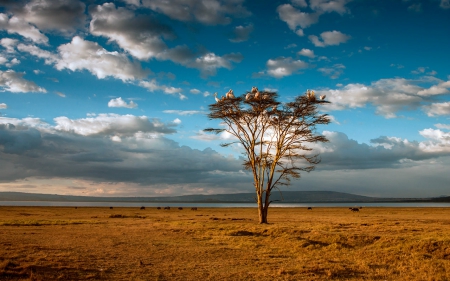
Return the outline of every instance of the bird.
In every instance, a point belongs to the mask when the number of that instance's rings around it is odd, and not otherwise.
[[[251,92],[251,93],[256,94],[254,93],[258,92],[258,88],[256,87],[252,87]]]
[[[272,112],[276,112],[277,110],[277,105],[274,105],[272,108]]]
[[[250,100],[251,96],[251,93],[247,93],[247,94],[245,98],[247,101]]]
[[[231,88],[226,94],[226,98],[234,98],[235,97],[233,93],[233,91]]]
[[[219,102],[220,100],[217,96],[217,92],[215,93],[214,94],[216,102]]]
[[[255,92],[254,97],[255,99],[259,99],[260,97],[260,93],[256,87],[255,86],[256,90],[256,94]]]
[[[263,99],[269,99],[270,95],[269,97],[269,94],[264,94],[263,97]]]
[[[326,95],[321,95],[320,98],[320,100],[324,100],[326,97]]]

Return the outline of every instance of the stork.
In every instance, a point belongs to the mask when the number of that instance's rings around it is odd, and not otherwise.
[[[234,98],[235,97],[233,93],[233,91],[231,88],[226,94],[226,98]]]
[[[255,86],[256,92],[254,95],[254,98],[257,99],[261,98],[260,97],[260,93],[256,87]]]
[[[219,102],[220,100],[217,96],[217,92],[214,93],[214,94],[216,102]]]
[[[256,94],[254,93],[258,92],[258,88],[256,87],[252,87],[251,92],[251,93]]]
[[[251,93],[247,93],[246,98],[245,96],[246,101],[250,100],[251,96]]]
[[[326,95],[321,95],[320,98],[320,100],[324,100],[326,97]]]

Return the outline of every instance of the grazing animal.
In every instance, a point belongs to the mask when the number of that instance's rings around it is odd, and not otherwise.
[[[196,211],[197,211],[197,207],[192,207],[191,210]]]
[[[311,210],[312,210],[312,207],[309,207],[306,209]]]
[[[108,207],[111,209],[113,209],[113,207]]]
[[[217,92],[215,93],[214,94],[216,102],[219,102],[220,100],[217,96]]]
[[[139,208],[141,209],[139,210],[145,210],[145,207],[143,206]]]
[[[353,212],[359,212],[359,208],[348,208]]]
[[[320,100],[324,100],[326,97],[326,95],[321,95],[320,98]]]
[[[74,208],[77,209],[77,207]]]
[[[178,207],[178,210],[183,210],[183,208],[182,207]]]
[[[170,210],[170,208],[171,207],[168,206],[164,207],[164,210]]]
[[[157,207],[158,210],[162,209],[160,208],[162,207]]]

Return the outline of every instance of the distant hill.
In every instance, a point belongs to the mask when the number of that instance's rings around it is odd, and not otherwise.
[[[251,203],[255,202],[255,193],[249,193],[227,194],[203,195],[191,195],[167,197],[103,197],[81,196],[62,195],[50,194],[25,193],[19,192],[0,192],[0,201],[48,201],[71,202],[181,202],[210,203]],[[363,196],[346,193],[330,191],[282,191],[283,200],[279,192],[274,192],[270,199],[275,202],[292,203],[326,203],[331,202],[336,203],[340,202],[345,203],[357,202],[361,203],[376,202],[450,202],[450,197],[426,198],[382,198]]]

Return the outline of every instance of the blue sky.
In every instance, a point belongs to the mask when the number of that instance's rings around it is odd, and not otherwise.
[[[311,88],[332,102],[321,110],[332,117],[333,123],[317,129],[331,142],[313,146],[323,160],[314,171],[293,182],[287,190],[330,190],[373,196],[418,197],[449,195],[450,131],[450,0],[395,0],[391,1],[345,0],[244,1],[188,0],[127,0],[121,1],[35,0],[31,1],[0,1],[0,191],[13,191],[102,196],[143,196],[252,192],[252,177],[242,169],[239,147],[221,148],[219,144],[227,141],[227,135],[214,136],[203,133],[203,128],[220,126],[206,117],[208,105],[214,102],[214,91],[222,95],[230,89],[240,95],[256,86],[260,89],[276,91],[284,103]]]

